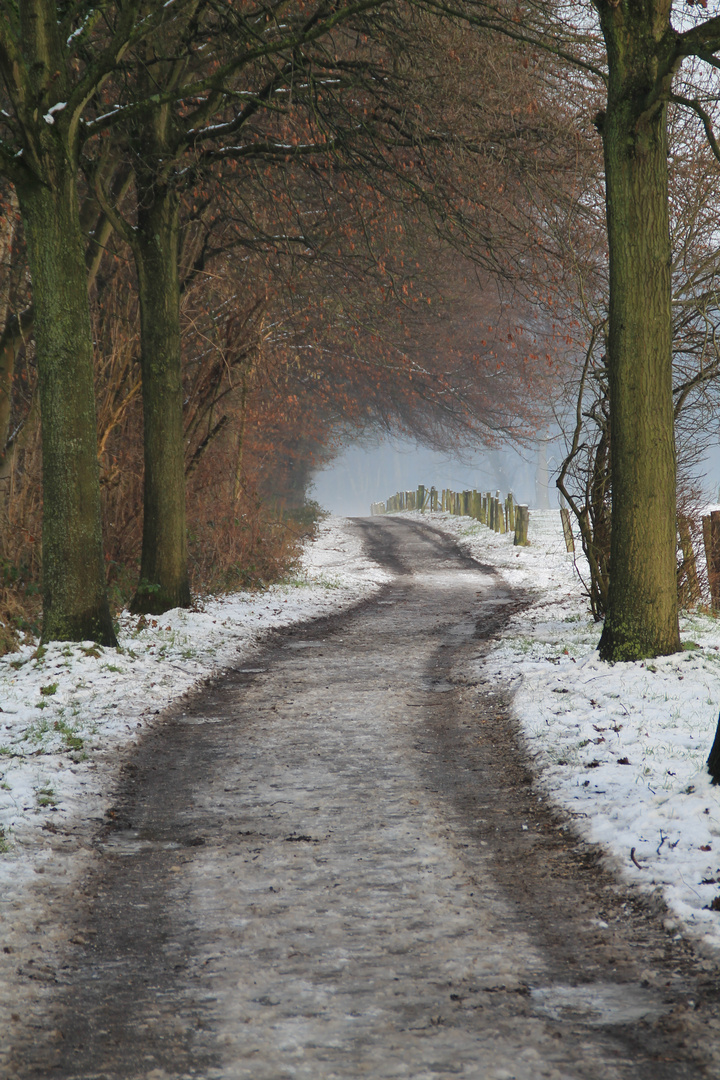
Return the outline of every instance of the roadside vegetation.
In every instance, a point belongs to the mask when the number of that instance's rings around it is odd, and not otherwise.
[[[308,481],[340,446],[370,431],[398,431],[443,449],[531,439],[555,415],[568,433],[568,456],[561,480],[590,561],[593,611],[604,623],[600,649],[606,660],[641,659],[678,651],[678,603],[691,602],[692,584],[678,590],[678,529],[683,564],[697,539],[697,457],[716,416],[716,193],[720,151],[715,132],[720,21],[696,3],[527,3],[522,10],[482,0],[363,0],[272,8],[236,2],[65,4],[0,2],[0,198],[0,648],[10,648],[24,633],[116,645],[114,614],[126,604],[140,617],[191,605],[199,592],[276,581],[293,565]]]

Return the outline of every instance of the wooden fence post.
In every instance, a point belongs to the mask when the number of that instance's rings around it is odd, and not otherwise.
[[[681,599],[681,606],[685,607],[696,603],[700,598],[700,588],[697,573],[696,560],[692,540],[692,536],[689,518],[683,514],[679,514],[677,520],[680,545],[683,556],[683,562],[679,570],[679,591]]]
[[[504,515],[502,505],[500,499],[500,492],[496,490],[496,494],[494,499],[495,509],[495,531],[499,533],[504,533]]]
[[[575,552],[575,546],[570,517],[570,513],[567,507],[561,507],[560,511],[564,537],[567,551],[573,553]]]
[[[515,504],[513,495],[510,492],[507,497],[508,513],[508,531],[514,532],[515,526]]]
[[[529,508],[525,505],[517,505],[515,512],[515,524],[514,545],[523,546],[528,546]]]
[[[706,555],[711,598],[711,605],[714,610],[720,610],[720,511],[712,511],[710,515],[703,518],[703,533]]]

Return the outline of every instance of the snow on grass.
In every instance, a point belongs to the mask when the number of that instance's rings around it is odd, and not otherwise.
[[[18,885],[18,873],[28,873],[27,855],[38,855],[39,830],[67,825],[76,816],[102,815],[110,800],[112,753],[136,739],[150,718],[199,681],[252,653],[267,631],[335,612],[372,593],[390,576],[363,556],[359,539],[344,527],[344,519],[329,517],[320,526],[316,540],[307,544],[299,571],[292,580],[260,593],[243,592],[206,600],[198,610],[173,610],[158,618],[121,615],[118,650],[98,647],[91,642],[24,646],[20,651],[0,658],[0,900]]]
[[[563,539],[559,511],[530,511],[529,548],[514,548],[511,535],[496,534],[470,519],[430,513],[422,516],[457,537],[478,560],[495,565],[510,584],[533,590],[537,603],[514,618],[489,659],[490,672],[507,683],[512,672],[515,711],[538,771],[541,788],[572,814],[582,835],[605,848],[625,878],[647,890],[660,890],[673,915],[669,922],[714,948],[720,947],[720,910],[712,910],[713,901],[720,907],[720,788],[711,786],[705,763],[714,737],[720,703],[720,621],[708,614],[691,614],[680,620],[684,652],[647,662],[610,664],[600,661],[597,650],[601,627],[594,623]]]

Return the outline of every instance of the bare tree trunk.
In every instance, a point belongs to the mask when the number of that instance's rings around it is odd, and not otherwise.
[[[8,193],[7,205],[4,209],[4,215],[0,221],[0,327],[7,330],[9,311],[12,258],[12,251],[14,239],[18,204],[15,191],[11,188]],[[14,347],[3,346],[7,334],[3,331],[0,347],[0,467],[4,458],[10,433],[10,426],[12,402],[12,389],[16,351]]]
[[[101,516],[93,374],[93,346],[88,302],[84,246],[80,229],[75,174],[59,146],[53,157],[46,182],[29,181],[17,189],[25,228],[33,289],[42,427],[43,469],[43,640],[92,640],[109,645],[117,644],[107,601],[101,529]]]
[[[145,182],[138,176],[138,225],[133,246],[138,276],[141,323],[141,352],[144,429],[144,518],[140,582],[131,606],[132,611],[158,614],[175,607],[188,607],[191,602],[187,558],[182,381],[180,333],[179,214],[177,197],[173,191],[156,183],[152,176]]]
[[[606,3],[598,4],[608,52],[609,78],[607,113],[599,122],[604,142],[610,271],[610,306],[607,362],[611,411],[612,525],[608,610],[600,645],[601,656],[608,660],[631,660],[672,653],[680,648],[677,604],[675,458],[672,391],[671,252],[669,229],[666,100],[671,71],[663,71],[664,58],[672,53],[675,41],[669,26],[670,2],[661,0],[642,5]]]

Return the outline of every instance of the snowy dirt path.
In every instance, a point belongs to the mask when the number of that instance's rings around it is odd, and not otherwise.
[[[637,1080],[717,1076],[720,1069],[720,1021],[717,971],[668,933],[642,900],[612,880],[535,791],[516,746],[508,699],[478,664],[506,623],[528,601],[491,567],[479,565],[438,530],[404,519],[357,522],[371,556],[397,576],[356,611],[287,631],[249,664],[172,708],[129,756],[108,825],[98,832],[93,859],[74,896],[48,882],[46,921],[65,927],[64,936],[24,974],[24,998],[2,1074],[22,1080],[49,1076],[77,1080],[332,1080],[464,1077],[468,1080]]]

